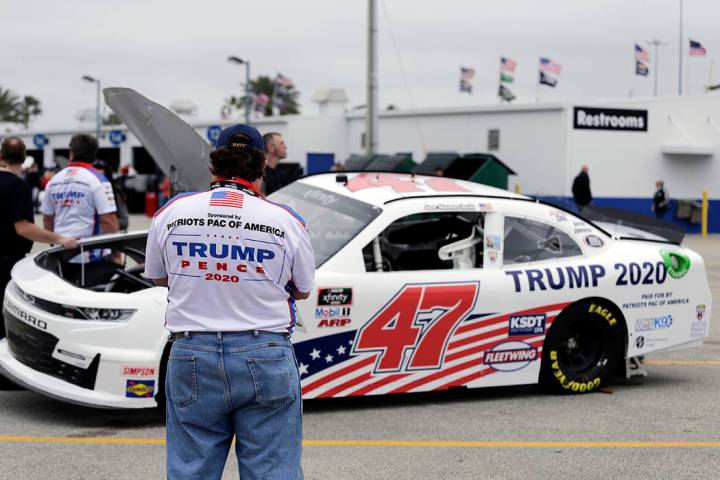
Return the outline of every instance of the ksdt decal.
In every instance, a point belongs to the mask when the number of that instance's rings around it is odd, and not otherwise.
[[[546,314],[525,314],[523,315],[511,315],[509,318],[509,336],[522,336],[543,334],[545,330]]]

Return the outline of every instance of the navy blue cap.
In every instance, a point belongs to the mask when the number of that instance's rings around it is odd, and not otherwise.
[[[264,145],[263,138],[257,129],[251,126],[243,124],[237,124],[226,128],[220,134],[217,143],[216,148],[230,147],[237,148],[255,148],[264,152]]]

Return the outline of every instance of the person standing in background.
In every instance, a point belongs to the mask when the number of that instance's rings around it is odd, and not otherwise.
[[[263,135],[263,139],[265,147],[265,153],[267,164],[264,174],[264,194],[269,195],[278,190],[291,183],[292,181],[278,166],[279,162],[287,157],[287,148],[282,135],[276,132],[270,132]]]
[[[653,203],[652,210],[654,211],[657,218],[663,218],[669,209],[669,196],[666,189],[664,187],[664,182],[661,180],[657,180],[655,186],[656,184],[656,191],[653,197]]]
[[[573,182],[572,189],[573,197],[578,209],[581,213],[592,201],[592,196],[590,186],[590,181],[588,173],[588,166],[583,166],[580,173],[575,178]]]
[[[0,149],[0,211],[0,305],[4,300],[5,289],[11,278],[11,270],[15,263],[20,260],[31,250],[33,241],[51,244],[59,244],[68,249],[77,248],[79,242],[74,238],[67,237],[42,229],[34,224],[34,217],[32,195],[30,187],[20,176],[26,152],[25,146],[21,139],[14,137],[8,137],[3,140]],[[0,316],[0,338],[4,337],[4,328],[2,328],[2,320]]]

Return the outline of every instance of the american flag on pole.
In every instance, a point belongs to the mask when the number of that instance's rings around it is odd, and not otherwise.
[[[509,72],[513,74],[515,70],[517,65],[517,62],[509,58],[505,57],[501,57],[501,71]]]
[[[544,57],[540,57],[540,70],[544,72],[551,73],[559,75],[561,70],[561,65],[553,61],[549,58]]]
[[[648,50],[643,49],[640,45],[636,44],[635,45],[635,59],[639,61],[645,62],[649,62],[649,54]]]
[[[254,111],[259,112],[264,111],[270,100],[269,96],[263,93],[252,96]]]
[[[358,352],[354,347],[357,337],[357,331],[338,333],[294,344],[299,366],[303,398],[323,398],[400,393],[437,390],[477,383],[487,376],[503,370],[504,365],[520,367],[540,359],[546,331],[559,313],[567,304],[553,304],[526,311],[503,314],[483,314],[467,316],[449,336],[441,367],[421,370],[382,371],[376,368],[379,352]],[[521,336],[510,336],[509,325],[510,316],[526,314],[531,311],[546,318],[543,333],[525,333]],[[528,347],[523,350],[511,349],[510,343],[522,342]]]
[[[471,68],[461,67],[460,86],[460,91],[463,92],[472,93],[472,86],[471,82],[475,75],[475,69]]]
[[[689,40],[690,45],[689,54],[690,56],[701,57],[702,57],[706,55],[706,50],[702,45],[701,43],[693,40]]]
[[[285,76],[280,73],[278,73],[275,80],[275,84],[282,87],[289,88],[293,87],[293,83],[292,80]]]
[[[216,191],[212,192],[209,204],[210,207],[226,207],[243,208],[243,194],[239,193],[240,192],[221,190],[223,191]]]

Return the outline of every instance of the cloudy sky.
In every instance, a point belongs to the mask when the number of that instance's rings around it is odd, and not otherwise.
[[[165,105],[183,98],[199,105],[199,119],[217,119],[224,97],[241,93],[244,68],[226,61],[228,54],[250,59],[253,75],[283,73],[297,84],[305,114],[317,112],[309,97],[319,88],[338,87],[346,89],[352,106],[364,104],[367,0],[206,0],[3,0],[0,4],[0,86],[40,98],[45,112],[33,125],[33,129],[76,128],[78,110],[94,107],[95,86],[80,79],[85,73],[100,78],[105,86],[129,86]],[[399,108],[496,103],[499,55],[505,55],[519,62],[513,87],[519,102],[535,102],[538,55],[548,56],[563,65],[558,89],[541,88],[540,99],[608,98],[652,95],[652,78],[634,77],[633,45],[654,38],[669,42],[660,49],[659,59],[652,58],[651,74],[659,60],[659,90],[661,95],[677,93],[679,0],[379,0],[380,105],[396,104]],[[718,0],[685,0],[685,45],[688,37],[702,42],[708,51],[708,58],[685,58],[686,93],[700,94],[709,77],[710,58],[718,59],[715,77],[720,83],[720,30],[716,25],[720,9]],[[475,67],[474,95],[458,95],[459,66]]]

